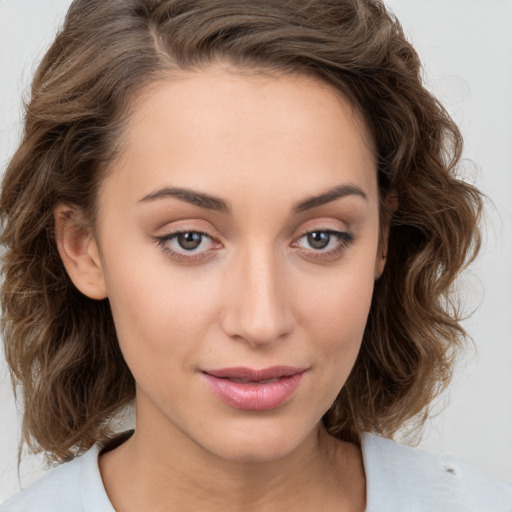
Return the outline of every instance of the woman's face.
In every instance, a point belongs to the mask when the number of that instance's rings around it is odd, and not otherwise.
[[[96,238],[106,294],[110,301],[121,349],[137,383],[137,429],[148,437],[165,435],[228,460],[273,460],[292,452],[310,437],[349,376],[358,353],[369,310],[375,277],[381,273],[383,263],[378,246],[379,218],[376,163],[360,116],[345,100],[323,83],[304,77],[243,76],[218,67],[153,85],[136,103],[125,133],[123,152],[100,188]]]

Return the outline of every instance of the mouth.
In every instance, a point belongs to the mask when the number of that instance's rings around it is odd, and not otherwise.
[[[276,366],[263,369],[255,369],[240,367],[206,370],[202,371],[203,376],[216,397],[226,404],[237,409],[260,411],[278,408],[290,399],[297,389],[307,369],[303,368],[287,366]]]

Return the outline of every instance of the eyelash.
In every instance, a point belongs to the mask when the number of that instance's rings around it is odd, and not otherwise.
[[[214,237],[207,232],[199,230],[185,229],[186,230],[181,230],[164,235],[155,237],[155,241],[160,249],[166,254],[167,254],[172,258],[178,261],[185,261],[190,262],[197,261],[209,256],[206,252],[195,254],[188,251],[181,252],[173,249],[169,246],[169,242],[181,235],[186,234],[197,234],[207,238],[213,241]]]
[[[214,243],[214,237],[205,231],[195,230],[181,230],[164,235],[154,237],[155,242],[160,249],[174,259],[178,261],[194,262],[209,257],[207,251],[195,254],[189,251],[184,250],[184,252],[174,250],[169,246],[169,242],[184,234],[196,234],[209,239]],[[323,233],[338,239],[338,243],[335,248],[327,251],[320,249],[310,249],[308,257],[318,259],[334,259],[342,254],[354,241],[354,237],[351,233],[329,229],[321,229],[315,228],[304,232],[298,237],[297,241],[314,233]],[[291,247],[296,247],[298,242],[294,242]]]
[[[323,233],[338,239],[338,241],[335,248],[326,251],[321,249],[310,249],[309,254],[309,258],[324,259],[334,259],[342,254],[354,241],[354,236],[348,232],[322,228],[313,228],[302,233],[297,240],[300,240],[305,237],[314,233]],[[295,242],[291,245],[295,247],[298,242]]]

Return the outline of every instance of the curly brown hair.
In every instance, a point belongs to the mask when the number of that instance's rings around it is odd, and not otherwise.
[[[21,386],[24,401],[23,438],[33,450],[44,450],[51,460],[69,460],[109,433],[109,421],[135,397],[134,380],[120,353],[108,300],[96,301],[81,294],[70,281],[55,246],[54,209],[59,202],[78,206],[93,223],[97,190],[120,146],[121,135],[134,98],[154,81],[221,60],[249,72],[264,70],[313,76],[338,89],[363,115],[376,146],[382,223],[390,222],[387,266],[376,286],[360,353],[349,379],[323,420],[330,434],[341,439],[356,439],[359,432],[372,431],[390,437],[407,421],[423,422],[431,403],[450,380],[454,360],[465,334],[451,294],[454,280],[477,253],[480,243],[478,227],[482,204],[480,192],[457,176],[463,139],[442,105],[423,87],[419,57],[405,37],[398,20],[377,0],[74,0],[60,32],[36,72],[26,110],[24,138],[7,168],[0,199],[4,280],[1,297],[5,351],[15,387]],[[386,209],[385,200],[391,196],[396,198],[396,210]]]

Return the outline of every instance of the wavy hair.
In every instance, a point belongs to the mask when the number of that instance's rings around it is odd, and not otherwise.
[[[360,353],[346,384],[323,420],[330,434],[341,439],[356,439],[361,431],[372,431],[391,438],[403,424],[424,421],[431,403],[449,382],[455,357],[465,336],[452,294],[454,280],[477,253],[480,242],[478,227],[482,204],[481,193],[457,175],[463,139],[447,112],[423,85],[419,57],[405,37],[400,24],[379,0],[75,0],[57,37],[36,71],[26,112],[23,138],[6,171],[0,198],[3,249],[2,328],[7,359],[15,388],[21,390],[24,403],[23,439],[33,451],[45,451],[49,460],[68,461],[110,433],[111,418],[135,397],[135,382],[120,352],[108,300],[95,301],[81,294],[69,280],[56,248],[53,211],[58,202],[76,205],[93,220],[97,190],[115,157],[134,98],[155,81],[221,61],[245,72],[264,71],[306,75],[318,78],[338,90],[362,113],[376,146],[382,223],[390,223],[387,266],[376,286]],[[385,199],[392,196],[397,208],[387,209]]]

